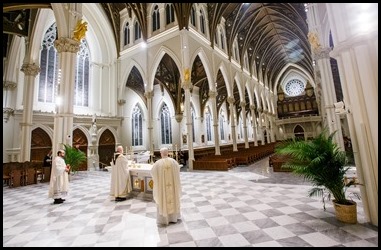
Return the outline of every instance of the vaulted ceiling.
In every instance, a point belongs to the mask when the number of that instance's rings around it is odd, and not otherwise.
[[[306,21],[306,14],[302,3],[208,3],[207,7],[210,38],[213,47],[214,37],[218,25],[223,17],[225,22],[228,56],[232,57],[233,43],[237,36],[241,63],[243,64],[244,53],[247,51],[250,66],[254,64],[259,77],[263,82],[268,83],[271,89],[278,75],[285,66],[289,64],[296,64],[312,75],[313,71],[310,47],[307,38],[308,29]],[[142,30],[143,39],[147,39],[148,33],[147,3],[101,3],[106,12],[114,29],[114,33],[116,41],[120,41],[120,23],[119,12],[126,8],[129,13],[133,12],[137,17]],[[179,29],[188,28],[192,3],[173,3],[177,19],[179,25]]]
[[[296,64],[312,75],[313,71],[310,48],[307,38],[308,29],[306,21],[306,14],[302,3],[208,3],[207,8],[210,39],[213,45],[217,27],[223,17],[225,21],[228,57],[232,57],[233,43],[237,36],[241,65],[243,63],[244,54],[247,50],[250,67],[255,64],[258,78],[271,88],[282,69],[289,64]],[[142,30],[142,36],[145,41],[148,36],[148,3],[101,3],[113,28],[113,32],[117,42],[116,48],[120,48],[120,11],[126,9],[130,14],[135,14]],[[31,3],[27,4],[13,3],[5,3],[3,7],[3,34],[13,34],[26,36],[25,28],[21,29],[19,22],[22,18],[26,19],[33,9],[42,8],[51,8],[50,4],[44,3]],[[192,3],[173,3],[179,29],[188,28]]]

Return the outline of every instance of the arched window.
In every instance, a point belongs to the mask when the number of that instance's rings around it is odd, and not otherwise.
[[[162,144],[171,144],[172,142],[171,120],[171,118],[169,110],[166,104],[164,104],[161,110],[160,121],[161,119],[161,130]]]
[[[137,40],[141,38],[141,29],[139,24],[137,20],[135,23],[135,40]]]
[[[194,143],[195,141],[195,112],[193,106],[191,106],[191,111],[192,127],[192,139]]]
[[[166,23],[167,25],[175,21],[175,17],[173,4],[167,4],[166,7]]]
[[[160,19],[159,8],[157,4],[154,8],[154,10],[152,14],[152,23],[153,27],[152,30],[153,32],[159,29],[160,29]]]
[[[211,130],[211,116],[210,112],[209,107],[207,107],[205,115],[206,127],[207,141],[212,141]]]
[[[42,49],[40,55],[40,65],[41,69],[39,77],[38,102],[54,103],[57,92],[58,74],[58,55],[54,46],[54,42],[57,36],[56,25],[54,22],[48,29],[45,34],[42,44]]]
[[[196,26],[196,15],[194,7],[193,8],[192,6],[191,11],[190,21],[193,26]]]
[[[220,136],[221,140],[225,140],[224,133],[224,116],[221,111],[219,118],[220,134]]]
[[[127,22],[124,28],[124,46],[128,45],[130,42],[130,34],[129,27],[129,23]]]
[[[58,94],[59,69],[58,60],[58,55],[54,45],[57,35],[57,30],[55,23],[50,26],[45,34],[42,44],[42,49],[40,55],[40,67],[41,67],[38,91],[38,102],[54,103],[56,95]],[[90,56],[87,42],[84,38],[80,45],[80,49],[77,55],[77,61],[75,79],[74,100],[74,105],[81,106],[88,106],[89,75],[90,61]]]
[[[132,113],[132,146],[142,146],[143,144],[142,119],[142,112],[139,106],[137,105],[136,105]]]
[[[205,19],[204,14],[202,10],[200,10],[200,28],[202,33],[205,34]]]
[[[83,106],[87,107],[88,105],[88,100],[89,78],[89,70],[90,66],[89,53],[88,45],[86,39],[83,39],[80,45],[80,49],[77,55],[77,65],[75,83],[75,90],[74,88],[75,97],[74,104],[78,106]]]

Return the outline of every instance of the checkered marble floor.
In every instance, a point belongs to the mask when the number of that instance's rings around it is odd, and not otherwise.
[[[16,188],[3,187],[3,247],[81,246],[112,247],[132,246],[137,247],[155,246],[206,247],[218,247],[273,246],[296,247],[356,246],[378,247],[378,227],[365,223],[361,201],[358,201],[358,223],[353,225],[341,223],[335,219],[332,203],[327,204],[327,211],[323,210],[321,200],[307,197],[307,192],[311,186],[289,173],[274,173],[268,167],[268,158],[249,166],[240,166],[228,172],[206,171],[187,172],[186,168],[181,171],[182,193],[181,205],[182,219],[176,224],[171,224],[166,227],[158,227],[156,223],[156,207],[152,200],[139,195],[122,202],[114,202],[108,195],[110,183],[110,173],[101,171],[80,172],[71,177],[69,195],[63,204],[54,205],[52,199],[47,198],[48,182]]]

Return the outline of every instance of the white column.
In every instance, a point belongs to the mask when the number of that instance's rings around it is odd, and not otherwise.
[[[148,131],[148,140],[149,144],[148,146],[150,150],[150,161],[152,161],[154,157],[154,148],[153,131],[153,127],[152,108],[152,101],[154,93],[153,91],[148,91],[150,92],[145,92],[145,94],[144,94],[147,99],[148,113],[148,127],[147,125]]]
[[[244,134],[245,148],[249,148],[248,137],[247,128],[246,109],[245,111],[246,102],[241,102],[240,105],[242,109],[241,112],[242,112],[243,126]]]
[[[8,121],[10,116],[14,114],[14,109],[11,105],[11,101],[12,91],[16,88],[17,84],[17,83],[10,81],[3,81],[3,94],[4,92],[3,99],[3,118],[6,123]]]
[[[23,97],[23,119],[21,123],[20,122],[21,128],[21,144],[20,161],[22,162],[26,161],[30,161],[31,141],[31,126],[33,125],[32,121],[33,115],[33,104],[35,79],[36,75],[40,72],[40,67],[33,63],[34,64],[23,64],[21,70],[25,75],[25,81]]]
[[[219,139],[218,120],[217,107],[216,102],[216,98],[217,94],[216,91],[209,91],[209,97],[211,100],[212,107],[213,121],[214,134],[215,148],[215,155],[219,155],[221,154],[220,151]]]
[[[271,142],[275,142],[275,137],[274,133],[275,129],[274,127],[275,121],[274,123],[275,114],[269,113],[268,116],[269,114],[270,128],[270,134]]]
[[[337,102],[334,85],[331,66],[330,61],[330,55],[329,57],[330,48],[320,48],[314,51],[314,56],[318,69],[319,69],[321,78],[321,86],[323,94],[323,102],[327,117],[327,125],[330,133],[337,131],[334,136],[334,142],[338,144],[343,151],[344,149],[344,143],[341,128],[341,123],[339,115],[336,114],[334,109],[333,104]]]
[[[238,151],[237,147],[236,132],[236,114],[235,110],[234,105],[235,100],[234,97],[228,97],[227,100],[229,104],[230,114],[231,132],[231,134],[233,142],[233,151]]]
[[[54,123],[53,148],[53,152],[57,152],[59,149],[63,148],[62,144],[67,144],[72,145],[72,140],[74,95],[76,65],[77,53],[79,49],[80,42],[74,40],[69,38],[60,38],[55,41],[55,46],[59,54],[59,61],[60,59],[59,67],[61,71],[61,81],[59,85],[59,96],[62,100],[62,104],[57,109],[57,113],[54,119]]]
[[[253,134],[254,146],[258,146],[257,131],[257,124],[255,111],[255,107],[254,105],[250,105],[251,114],[252,116],[252,120]]]
[[[193,163],[194,157],[193,146],[193,142],[192,119],[191,115],[190,98],[190,88],[192,84],[189,79],[188,81],[184,82],[183,82],[182,86],[185,92],[185,113],[186,117],[187,137],[188,151],[189,157],[188,164],[188,168],[191,172],[193,169]]]
[[[263,108],[259,107],[257,108],[259,117],[258,118],[258,130],[260,135],[261,145],[265,145],[264,136],[263,129],[262,120],[263,112],[262,114],[262,109]]]
[[[366,40],[361,44],[354,44],[351,46],[334,49],[333,54],[338,62],[340,75],[344,97],[345,107],[350,113],[347,115],[354,155],[355,163],[359,181],[365,185],[360,187],[365,214],[372,224],[378,226],[378,143],[378,128],[378,104],[377,78],[373,78],[374,72],[370,71],[374,65],[370,65],[371,61],[370,57],[374,57]]]

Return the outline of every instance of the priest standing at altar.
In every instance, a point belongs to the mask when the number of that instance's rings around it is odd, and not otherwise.
[[[132,190],[131,180],[128,167],[128,162],[127,158],[123,155],[123,148],[122,146],[118,146],[116,151],[115,158],[116,158],[115,163],[112,167],[111,173],[111,177],[110,196],[115,197],[115,201],[124,201]]]
[[[151,172],[153,183],[153,198],[157,205],[157,221],[156,219],[158,225],[167,225],[171,222],[176,223],[181,216],[180,209],[180,200],[182,192],[181,188],[180,177],[180,167],[176,160],[172,158],[168,157],[168,148],[161,148],[160,151],[161,155],[161,159],[155,162],[152,168]]]

